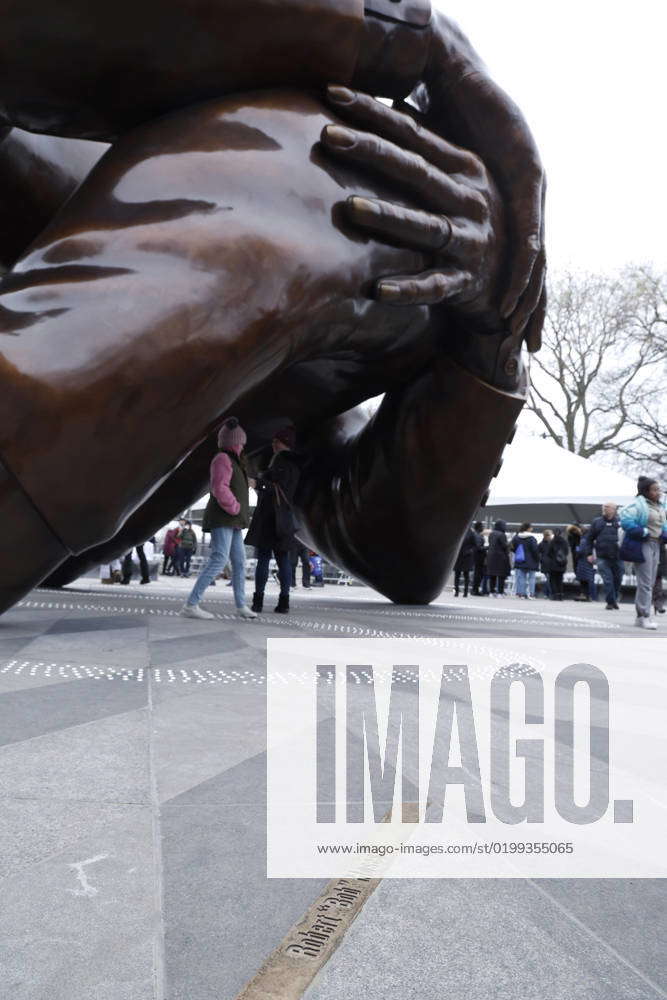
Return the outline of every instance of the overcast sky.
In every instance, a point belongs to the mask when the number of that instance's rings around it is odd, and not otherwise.
[[[536,137],[548,175],[547,242],[552,272],[567,265],[579,269],[609,271],[630,262],[652,261],[661,268],[667,268],[667,143],[665,137],[667,126],[667,4],[662,0],[576,0],[434,0],[434,4],[460,23],[496,79],[520,105]]]

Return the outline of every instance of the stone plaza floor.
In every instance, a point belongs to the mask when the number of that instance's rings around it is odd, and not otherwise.
[[[230,590],[219,582],[204,604],[217,615],[213,622],[178,617],[189,582],[163,578],[155,585],[106,586],[84,579],[61,591],[36,590],[0,620],[0,998],[19,1000],[233,1000],[323,888],[323,881],[265,878],[266,723],[264,678],[266,638],[278,636],[634,636],[632,605],[612,613],[598,605],[443,596],[428,608],[395,607],[370,590],[353,586],[294,591],[290,616],[273,615],[275,585],[267,597],[268,614],[249,624],[234,617]],[[667,996],[664,883],[659,880],[387,880],[378,886],[339,947],[304,995],[312,1000],[638,1000]],[[655,644],[661,633],[647,633],[646,642]]]

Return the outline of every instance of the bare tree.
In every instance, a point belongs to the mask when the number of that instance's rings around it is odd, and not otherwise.
[[[667,453],[667,436],[664,428],[665,406],[663,387],[667,373],[667,279],[647,267],[633,267],[613,276],[567,273],[552,283],[542,351],[533,356],[531,374],[533,383],[528,405],[550,438],[560,445],[584,457],[606,452],[621,453],[635,459],[661,463]]]

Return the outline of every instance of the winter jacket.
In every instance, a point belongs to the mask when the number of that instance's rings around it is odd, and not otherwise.
[[[239,454],[232,450],[222,450],[212,460],[210,468],[210,483],[211,493],[203,518],[202,530],[209,531],[220,527],[247,528],[249,521],[249,493],[248,480],[245,464]]]
[[[163,554],[168,557],[173,556],[176,550],[179,532],[179,528],[173,528],[166,531],[163,546]]]
[[[583,537],[581,545],[587,556],[593,554],[602,559],[615,560],[619,559],[619,519],[615,516],[610,520],[601,515],[593,520],[589,529]]]
[[[472,529],[468,530],[462,541],[460,549],[455,562],[454,569],[455,572],[468,572],[472,571],[474,567],[475,557],[479,547],[478,538],[481,542],[480,536],[475,533]]]
[[[196,553],[197,545],[197,539],[194,531],[190,528],[185,528],[180,533],[178,540],[178,544],[180,548],[194,555]]]
[[[511,568],[509,554],[509,544],[504,530],[494,529],[489,533],[489,543],[487,556],[486,571],[489,576],[500,577],[506,577],[511,573]]]
[[[595,566],[588,560],[585,546],[582,543],[577,550],[577,557],[575,573],[576,578],[582,583],[587,583],[592,582],[595,578]]]
[[[474,532],[476,543],[476,550],[474,554],[474,561],[475,569],[479,572],[485,572],[485,567],[487,554],[487,550],[485,537],[482,533]]]
[[[546,556],[549,567],[548,572],[565,572],[567,566],[569,547],[567,540],[562,534],[556,534],[549,543],[546,553]]]
[[[645,539],[648,535],[648,515],[649,507],[648,502],[643,496],[639,495],[629,504],[622,509],[620,519],[622,528],[626,534],[633,533],[632,537],[637,537],[636,530],[641,529],[641,537]],[[663,509],[663,538],[667,538],[667,510],[663,501],[659,506]]]
[[[284,496],[289,504],[293,502],[300,476],[301,464],[295,453],[290,450],[283,450],[274,455],[267,470],[258,477],[257,484],[258,501],[245,542],[260,549],[270,549],[274,551],[288,551],[294,545],[294,538],[278,534],[276,524],[276,484],[280,487]]]
[[[515,535],[511,543],[511,547],[515,554],[515,567],[527,571],[536,571],[539,567],[539,557],[538,544],[535,536],[528,532],[520,532]],[[518,554],[522,546],[523,550],[523,559]]]
[[[540,568],[543,573],[547,574],[553,570],[549,550],[553,540],[544,538],[538,543],[538,548]]]
[[[576,525],[569,525],[566,530],[567,540],[572,558],[573,569],[576,569],[577,555],[577,550],[581,542],[582,534],[583,534],[580,528]]]

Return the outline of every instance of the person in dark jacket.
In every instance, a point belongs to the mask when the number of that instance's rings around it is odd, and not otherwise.
[[[245,543],[257,548],[257,562],[252,610],[260,613],[263,609],[264,591],[268,579],[270,559],[273,553],[278,565],[280,592],[278,603],[274,610],[278,613],[289,613],[289,595],[292,578],[291,551],[295,543],[294,532],[295,525],[292,513],[292,504],[300,476],[300,464],[293,450],[295,443],[295,429],[288,426],[276,432],[272,440],[273,456],[267,470],[258,477],[257,484],[258,502]]]
[[[514,565],[516,573],[516,584],[515,589],[517,598],[533,599],[535,592],[535,582],[536,572],[539,566],[539,555],[537,539],[532,533],[532,525],[526,522],[520,526],[519,532],[512,538],[511,547],[514,553]]]
[[[246,434],[235,417],[229,417],[223,424],[218,434],[218,453],[211,462],[210,471],[211,494],[204,515],[202,529],[211,533],[211,553],[180,613],[184,617],[203,619],[215,619],[214,615],[200,608],[199,604],[207,588],[223,570],[228,560],[231,562],[233,591],[238,617],[251,620],[258,616],[245,604],[245,555],[243,531],[248,525],[249,513],[249,483],[242,452],[246,442]]]
[[[566,527],[566,535],[572,560],[572,569],[576,572],[577,559],[578,559],[577,551],[584,533],[582,524],[578,523],[569,525]]]
[[[511,571],[509,551],[509,544],[507,538],[507,526],[505,521],[499,520],[494,523],[494,528],[489,535],[489,543],[487,557],[487,573],[489,580],[489,591],[492,596],[504,596],[505,582]]]
[[[472,527],[476,537],[476,548],[474,556],[474,570],[472,592],[473,596],[485,596],[488,592],[487,586],[486,563],[487,551],[484,533],[484,527],[482,521],[476,521]]]
[[[470,527],[464,537],[454,565],[454,596],[458,598],[460,579],[462,575],[464,588],[463,596],[467,598],[470,584],[470,575],[474,568],[475,555],[478,549],[478,536]]]
[[[553,536],[546,551],[546,564],[549,568],[550,599],[556,601],[562,601],[564,596],[563,585],[564,575],[567,565],[569,550],[568,542],[560,528],[554,528]]]
[[[611,501],[602,505],[602,515],[594,519],[582,540],[582,547],[590,564],[596,564],[604,583],[607,610],[619,610],[618,600],[623,576],[623,564],[619,554],[619,537],[620,521],[617,515],[618,506]]]
[[[576,551],[575,575],[580,585],[580,594],[574,598],[575,601],[584,602],[597,601],[597,584],[595,580],[596,568],[594,558],[592,563],[587,555],[587,549],[582,536],[582,541]]]
[[[177,548],[177,542],[180,529],[176,526],[167,530],[163,544],[163,563],[161,571],[163,575],[173,575],[177,570],[174,560],[175,553]]]
[[[539,568],[545,578],[544,585],[544,597],[549,598],[551,593],[550,582],[550,576],[549,578],[551,563],[548,551],[553,537],[553,533],[550,529],[546,528],[543,532],[542,540],[538,543],[539,563]]]

